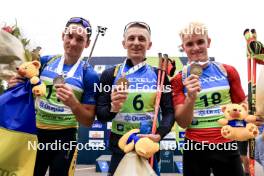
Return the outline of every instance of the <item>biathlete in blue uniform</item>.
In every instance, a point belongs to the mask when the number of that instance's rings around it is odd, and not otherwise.
[[[208,49],[212,40],[209,38],[207,29],[205,24],[195,22],[190,24],[181,31],[180,35],[182,42],[182,47],[187,55],[190,66],[184,67],[184,69],[172,79],[173,102],[175,109],[176,121],[182,128],[186,128],[185,139],[187,145],[183,152],[183,174],[186,176],[209,176],[212,171],[215,176],[226,175],[239,176],[244,175],[236,141],[234,141],[224,138],[221,134],[221,127],[217,121],[225,116],[221,111],[221,105],[232,103],[247,103],[245,94],[242,88],[239,75],[234,67],[216,62],[209,61],[208,53]]]
[[[59,175],[64,176],[73,175],[77,156],[76,143],[76,139],[78,123],[80,123],[86,126],[91,126],[94,120],[95,114],[95,99],[94,84],[98,83],[99,79],[96,73],[90,65],[84,66],[85,64],[81,55],[84,49],[88,47],[90,43],[91,29],[91,25],[86,19],[79,17],[73,17],[67,22],[66,27],[62,35],[64,53],[61,57],[53,56],[46,56],[41,58],[41,62],[43,67],[40,76],[41,80],[46,84],[47,88],[46,96],[36,98],[37,133],[39,146],[46,146],[40,150],[37,151],[37,155],[34,173],[35,176],[45,176],[48,168],[51,176]],[[9,86],[13,86],[20,81],[20,77],[16,76],[9,81]],[[57,144],[57,148],[51,148],[51,144]]]
[[[154,114],[155,101],[157,89],[157,70],[145,63],[145,55],[147,50],[150,49],[152,44],[151,39],[151,32],[149,27],[146,23],[140,22],[132,22],[127,24],[124,31],[123,47],[127,50],[127,58],[121,65],[105,70],[100,79],[100,83],[103,86],[108,86],[117,85],[119,81],[127,81],[129,85],[128,87],[128,91],[103,91],[98,94],[96,108],[97,118],[102,122],[112,121],[112,127],[109,144],[112,151],[112,156],[109,171],[112,176],[125,153],[119,149],[118,142],[121,136],[132,129],[137,128],[141,128],[146,133],[150,133]],[[159,142],[171,129],[174,123],[174,113],[172,105],[172,97],[170,89],[170,84],[168,79],[166,76],[164,85],[169,91],[162,93],[160,106],[162,113],[162,119],[157,130],[157,134],[148,134],[147,136],[154,141]]]

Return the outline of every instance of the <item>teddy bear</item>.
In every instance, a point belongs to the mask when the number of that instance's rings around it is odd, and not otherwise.
[[[256,122],[256,117],[252,115],[248,115],[247,110],[247,106],[244,104],[226,104],[228,105],[221,106],[221,109],[224,114],[224,118],[218,120],[218,123],[222,126],[221,133],[224,138],[240,141],[245,141],[249,139],[254,138],[258,135],[259,131],[256,125],[251,122]]]
[[[39,70],[41,66],[40,62],[35,60],[36,61],[26,62],[22,63],[17,69],[18,74],[23,77],[30,79],[30,82],[33,86],[32,91],[34,95],[39,96],[44,96],[46,93],[46,85],[42,82],[41,81],[38,76],[39,74]]]
[[[138,129],[132,129],[121,137],[118,143],[118,146],[126,153],[128,153],[134,150],[135,148],[136,153],[144,158],[148,159],[152,156],[158,151],[159,151],[159,144],[146,137],[140,138],[136,135],[141,131]]]

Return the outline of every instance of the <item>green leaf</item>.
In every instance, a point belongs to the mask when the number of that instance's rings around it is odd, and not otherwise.
[[[22,45],[23,43],[24,49],[29,43],[31,41],[25,38],[23,38],[22,40],[21,38]]]
[[[19,38],[21,35],[20,29],[17,27],[16,26],[13,30],[12,34],[16,37]]]
[[[29,50],[27,49],[25,49],[25,56],[26,62],[32,61],[32,56]]]

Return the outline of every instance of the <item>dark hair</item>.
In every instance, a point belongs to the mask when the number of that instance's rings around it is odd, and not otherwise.
[[[79,24],[83,26],[86,30],[87,34],[87,38],[89,39],[91,37],[92,33],[92,28],[89,21],[81,17],[73,17],[71,18],[70,18],[66,24],[65,28],[66,26],[66,28],[70,26],[72,24]]]

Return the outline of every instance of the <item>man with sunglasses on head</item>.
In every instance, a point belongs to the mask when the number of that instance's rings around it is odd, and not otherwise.
[[[181,31],[180,35],[182,42],[182,48],[188,57],[189,65],[180,72],[171,80],[173,96],[173,101],[175,109],[175,118],[177,122],[182,128],[186,128],[185,137],[185,141],[183,153],[183,176],[210,176],[212,171],[215,176],[229,175],[236,176],[240,176],[244,175],[237,144],[236,142],[225,138],[221,135],[221,127],[217,121],[225,116],[221,111],[221,106],[226,104],[233,103],[239,104],[246,103],[246,97],[242,88],[240,78],[236,69],[232,66],[211,61],[209,61],[208,50],[210,46],[211,40],[208,35],[208,30],[204,24],[197,22],[193,22]]]
[[[43,67],[41,70],[40,79],[46,84],[47,88],[46,96],[36,98],[36,107],[37,133],[39,146],[46,146],[42,149],[37,151],[37,155],[34,173],[35,176],[45,176],[48,168],[51,176],[64,176],[73,175],[77,156],[76,143],[77,145],[76,138],[78,123],[80,123],[88,127],[92,125],[95,117],[95,93],[93,87],[99,80],[97,74],[90,65],[83,60],[82,55],[83,50],[89,46],[91,34],[91,25],[86,19],[79,17],[72,17],[67,23],[64,31],[62,34],[62,38],[64,50],[64,54],[61,56],[47,56],[41,57],[41,63]],[[16,76],[9,81],[9,86],[13,86],[20,81],[20,77]]]
[[[174,113],[172,105],[171,91],[162,92],[160,107],[162,112],[162,119],[157,130],[157,134],[150,134],[154,115],[157,79],[157,70],[146,63],[146,51],[150,49],[152,44],[150,27],[145,22],[132,22],[127,24],[124,31],[122,44],[127,53],[125,61],[121,64],[103,71],[100,82],[103,88],[105,86],[112,87],[112,91],[104,91],[99,92],[96,102],[96,112],[98,120],[105,122],[112,121],[112,127],[109,142],[109,146],[112,152],[111,162],[109,168],[109,173],[113,175],[118,165],[124,156],[124,152],[118,147],[118,142],[122,135],[134,128],[140,128],[140,133],[145,133],[147,137],[158,143],[171,129],[174,123]],[[120,82],[127,86],[124,91],[117,90],[114,86],[120,85]],[[166,76],[164,86],[169,85],[169,81]],[[154,169],[158,173],[158,168]]]

